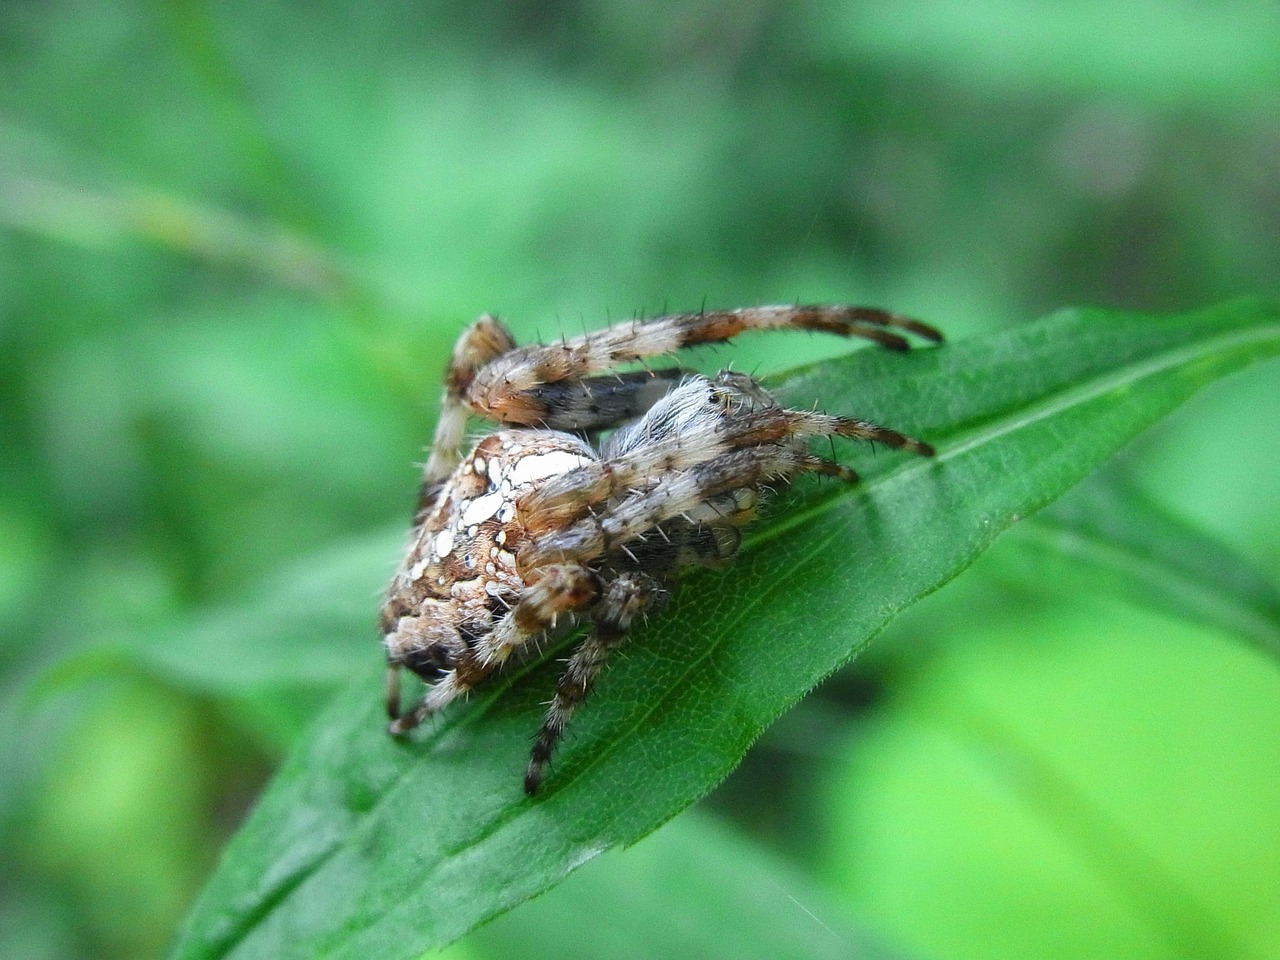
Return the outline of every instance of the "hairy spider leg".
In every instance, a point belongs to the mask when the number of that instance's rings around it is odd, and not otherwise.
[[[624,499],[603,517],[590,516],[578,521],[562,532],[550,534],[526,549],[525,560],[532,567],[545,563],[570,562],[589,563],[667,521],[696,510],[709,498],[740,488],[756,488],[771,480],[787,480],[800,473],[815,472],[851,479],[856,476],[841,465],[779,443],[764,446],[733,450],[666,477],[649,487]]]
[[[937,343],[943,336],[932,326],[876,308],[839,306],[768,306],[736,310],[675,314],[631,322],[550,345],[518,346],[507,328],[491,315],[483,315],[460,336],[448,366],[440,416],[420,489],[414,523],[420,523],[460,459],[468,409],[498,422],[582,431],[606,430],[644,413],[686,372],[679,369],[608,374],[616,364],[669,354],[689,345],[725,341],[747,330],[806,329],[867,338],[893,349],[908,349],[908,341],[887,328],[903,329]]]
[[[550,429],[589,433],[613,428],[642,416],[691,373],[679,366],[654,370],[632,371],[551,382],[535,386],[528,391],[530,397],[547,412],[536,425]]]
[[[530,796],[537,791],[545,773],[545,769],[574,711],[587,697],[595,681],[607,664],[609,657],[627,638],[634,620],[661,602],[665,595],[665,587],[656,579],[641,572],[621,574],[610,583],[598,610],[593,616],[593,629],[570,656],[542,725],[535,738],[524,780],[524,789]]]
[[[470,403],[467,395],[478,372],[491,362],[518,349],[513,335],[499,320],[487,314],[480,317],[460,335],[447,368],[440,413],[429,457],[424,469],[414,520],[415,526],[426,517],[439,492],[460,461]],[[542,384],[532,389],[537,401],[546,411],[546,416],[536,424],[545,428],[589,432],[611,428],[640,416],[688,373],[679,367],[656,370],[632,371]]]
[[[698,376],[687,381],[652,408],[645,418],[606,446],[606,457],[550,479],[521,498],[520,507],[532,534],[545,534],[563,528],[612,498],[642,486],[645,478],[683,471],[735,449],[793,442],[812,436],[837,436],[879,442],[925,456],[934,455],[932,446],[896,431],[857,419],[804,411],[789,410],[773,404],[731,416],[717,393],[718,384]],[[806,463],[805,469],[856,481],[855,471],[815,457]]]
[[[478,371],[492,361],[516,348],[516,342],[506,327],[488,314],[482,316],[464,331],[456,343],[446,373],[440,413],[429,457],[424,469],[414,520],[415,527],[425,519],[445,483],[459,464],[466,429],[467,409],[466,396]]]
[[[841,306],[768,306],[725,311],[672,314],[644,320],[635,320],[553,344],[533,344],[515,348],[494,358],[472,377],[466,389],[466,402],[476,413],[496,421],[514,425],[542,425],[554,414],[547,400],[546,385],[579,380],[603,374],[618,365],[672,353],[697,344],[723,342],[748,330],[800,329],[867,338],[891,349],[908,350],[909,341],[889,328],[901,329],[938,343],[943,338],[936,329],[901,315],[873,308]]]
[[[465,660],[474,662],[487,672],[494,670],[507,660],[511,653],[532,639],[556,627],[561,616],[574,614],[592,605],[599,599],[601,591],[600,578],[586,567],[575,563],[551,563],[525,576],[531,582],[511,610],[495,625],[491,633],[479,639]]]
[[[398,716],[392,710],[392,703],[399,704],[399,678],[392,681],[389,666],[387,693],[389,713],[393,716],[389,732],[400,735],[416,727],[429,715],[441,709],[497,671],[517,647],[555,627],[560,616],[571,614],[590,606],[598,600],[601,590],[599,578],[584,566],[572,563],[549,563],[543,567],[490,634],[478,639],[475,646],[459,655],[455,666],[433,683],[410,711]]]

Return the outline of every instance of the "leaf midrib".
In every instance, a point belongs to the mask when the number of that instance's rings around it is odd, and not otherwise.
[[[1165,563],[1153,562],[1151,557],[1128,545],[1122,545],[1097,534],[1073,528],[1059,522],[1038,519],[1023,531],[1028,543],[1051,545],[1056,541],[1065,541],[1075,544],[1080,555],[1094,557],[1096,562],[1107,564],[1132,576],[1157,584],[1165,584],[1164,589],[1190,598],[1208,609],[1218,611],[1222,624],[1227,624],[1266,649],[1280,651],[1280,626],[1247,603],[1231,602],[1233,598],[1224,597],[1222,591],[1183,571],[1174,569]]]

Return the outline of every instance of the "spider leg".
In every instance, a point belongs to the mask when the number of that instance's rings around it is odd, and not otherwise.
[[[465,398],[478,372],[487,364],[516,348],[515,340],[503,324],[488,314],[482,316],[463,332],[456,343],[446,373],[441,409],[429,458],[425,466],[415,516],[415,524],[420,523],[433,504],[440,490],[459,462],[466,428],[467,406]]]
[[[401,715],[401,676],[402,666],[397,663],[388,663],[384,683],[386,711],[390,720],[394,722],[399,720]]]
[[[732,444],[740,446],[783,441],[787,438],[813,436],[836,436],[882,443],[926,457],[935,455],[935,450],[931,445],[893,430],[862,420],[814,412],[773,408],[754,412],[731,434]]]
[[[606,449],[606,457],[548,480],[520,498],[519,506],[530,531],[536,534],[554,533],[589,513],[593,505],[603,504],[629,490],[642,489],[649,478],[688,470],[735,449],[775,446],[793,446],[810,436],[838,436],[880,442],[924,456],[933,456],[933,447],[896,431],[861,420],[807,411],[789,410],[753,397],[747,390],[760,390],[756,383],[739,375],[721,375],[735,379],[731,382],[712,382],[702,378],[691,379],[672,392],[639,423],[613,437]],[[800,457],[799,468],[856,481],[856,473],[829,460]],[[734,410],[734,404],[758,403],[754,410]]]
[[[480,639],[468,658],[483,666],[487,674],[507,660],[511,653],[532,638],[556,627],[559,617],[576,613],[595,603],[600,597],[600,582],[598,576],[582,565],[570,564],[548,564],[530,578],[534,581],[524,590],[515,604],[490,633]]]
[[[386,679],[386,703],[391,722],[389,730],[393,735],[403,734],[417,726],[429,715],[438,711],[495,673],[513,652],[533,637],[541,635],[555,626],[560,615],[576,612],[596,602],[600,594],[599,578],[586,568],[576,564],[549,564],[542,569],[534,581],[489,633],[477,639],[474,646],[462,650],[454,656],[450,669],[443,671],[411,709],[400,713],[400,662],[389,663]]]
[[[411,709],[394,718],[388,727],[388,732],[394,736],[400,736],[417,727],[429,716],[437,712],[468,691],[493,671],[473,668],[465,672],[458,668],[447,671],[432,685]]]
[[[906,331],[936,342],[943,338],[935,328],[900,315],[873,308],[841,306],[769,306],[725,311],[672,314],[644,321],[636,320],[554,344],[521,346],[497,356],[476,372],[466,388],[466,402],[476,412],[491,419],[512,425],[540,425],[549,421],[554,409],[540,393],[547,385],[585,379],[603,374],[620,364],[665,355],[693,345],[725,341],[748,330],[800,329],[867,338],[891,349],[908,350],[909,341],[893,329]]]
[[[741,527],[753,519],[758,498],[756,491],[748,487],[734,490],[707,499],[694,510],[656,526],[652,535],[626,543],[626,553],[636,569],[660,574],[675,573],[687,567],[717,565],[729,559],[737,552],[742,540]],[[616,568],[625,567],[620,556],[614,555],[609,564]]]
[[[609,429],[641,416],[672,389],[690,371],[674,367],[655,370],[632,371],[551,382],[535,386],[528,391],[529,399],[546,412],[537,422],[539,426],[558,430],[588,432]]]
[[[658,604],[664,596],[663,586],[655,579],[642,573],[624,573],[610,583],[595,617],[592,631],[573,652],[557,685],[555,694],[542,725],[535,738],[524,780],[524,789],[529,796],[535,794],[543,779],[546,767],[574,711],[587,697],[596,679],[603,670],[612,652],[624,642],[635,618]]]
[[[741,488],[758,488],[769,480],[787,480],[800,473],[816,472],[853,480],[856,475],[837,464],[809,454],[790,445],[771,444],[728,451],[680,472],[668,475],[653,485],[628,497],[599,516],[587,516],[558,533],[550,533],[526,549],[524,559],[532,565],[551,563],[588,562],[640,537],[658,525],[698,510],[707,499]]]

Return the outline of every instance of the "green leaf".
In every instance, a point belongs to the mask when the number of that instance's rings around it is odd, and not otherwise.
[[[1062,592],[1023,604],[1028,592],[1001,591],[1006,603],[978,618],[955,618],[946,641],[893,684],[894,694],[853,737],[838,738],[827,768],[821,873],[860,917],[926,956],[962,960],[1078,960],[1083,957],[1121,957],[1132,960],[1271,958],[1280,939],[1280,887],[1275,883],[1280,843],[1274,800],[1280,791],[1280,677],[1274,663],[1196,624],[1140,609],[1110,595],[1081,592],[1069,581]]]
[[[1227,545],[1144,496],[1140,491],[1117,477],[1104,473],[1092,477],[1031,520],[1014,528],[1009,535],[1021,547],[1017,567],[1044,576],[1047,565],[1060,558],[1055,573],[1123,592],[1136,601],[1214,627],[1239,634],[1275,657],[1280,657],[1280,591],[1245,559]]]
[[[612,851],[579,871],[559,887],[484,926],[465,942],[468,947],[486,957],[532,960],[563,960],[567,934],[576,942],[591,945],[590,955],[622,960],[731,958],[735,960],[795,958],[881,958],[901,956],[851,926],[841,911],[797,870],[704,815],[691,811],[626,851]]]
[[[962,571],[1002,530],[1064,492],[1137,433],[1215,378],[1280,350],[1280,309],[1256,301],[1243,301],[1169,318],[1094,310],[1068,310],[1017,330],[904,355],[866,350],[797,373],[780,390],[787,402],[869,417],[927,438],[939,446],[938,458],[850,455],[867,479],[859,488],[803,483],[755,528],[734,568],[689,576],[668,613],[643,630],[614,664],[578,717],[539,796],[526,799],[519,784],[527,750],[559,666],[546,660],[512,673],[467,704],[448,711],[406,743],[384,736],[378,667],[352,680],[286,762],[196,905],[174,957],[413,958],[552,885],[608,848],[635,842],[703,795],[731,770],[760,731],[827,674],[851,658],[894,614]]]
[[[159,629],[132,639],[126,653],[172,681],[197,690],[222,694],[242,694],[280,685],[337,687],[362,663],[378,656],[375,610],[379,593],[392,574],[397,551],[403,548],[407,533],[398,530],[345,539],[340,546],[311,554],[302,562],[292,564],[244,600],[210,609],[176,635],[172,629]]]

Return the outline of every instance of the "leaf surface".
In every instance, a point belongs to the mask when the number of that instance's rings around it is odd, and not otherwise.
[[[1041,577],[1073,576],[1083,589],[1093,585],[1120,590],[1135,601],[1210,626],[1236,633],[1276,658],[1280,658],[1280,590],[1231,547],[1156,503],[1128,483],[1103,471],[1036,515],[1033,520],[1010,531],[1010,540],[1024,548],[1017,553],[1023,573]]]
[[[385,737],[377,665],[355,677],[295,750],[236,839],[200,899],[173,956],[180,958],[409,958],[456,938],[483,921],[552,885],[608,848],[635,842],[707,792],[731,770],[764,727],[868,642],[897,612],[958,574],[1004,530],[1066,491],[1136,434],[1205,385],[1236,368],[1280,351],[1280,310],[1257,301],[1240,301],[1189,314],[1163,317],[1071,309],[1010,332],[903,355],[867,350],[798,372],[778,387],[784,401],[872,419],[931,440],[940,452],[933,460],[861,450],[839,454],[865,474],[860,487],[805,483],[790,491],[750,533],[738,564],[688,577],[670,609],[637,634],[581,710],[540,794],[531,800],[521,792],[520,773],[559,665],[549,659],[513,672],[402,743]]]

